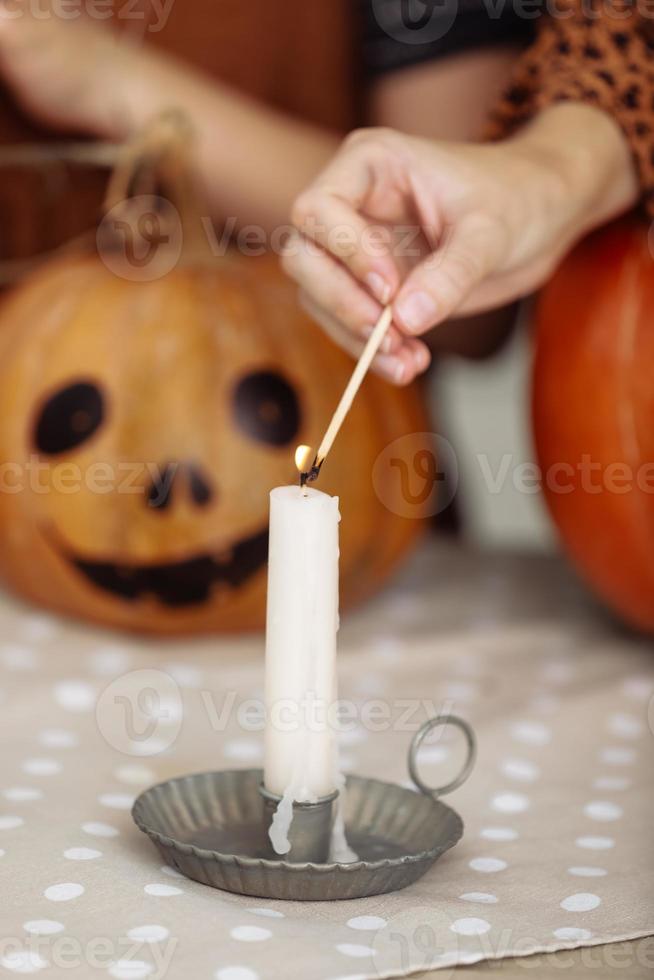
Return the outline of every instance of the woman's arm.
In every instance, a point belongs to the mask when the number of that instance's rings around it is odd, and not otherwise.
[[[634,204],[639,196],[654,214],[654,28],[631,0],[559,0],[549,16],[539,17],[537,40],[518,60],[506,97],[495,113],[495,145],[480,146],[408,140],[396,133],[370,132],[349,143],[295,206],[295,218],[303,238],[313,238],[323,248],[320,254],[297,245],[286,266],[303,288],[306,305],[330,333],[355,354],[385,302],[392,298],[395,324],[376,368],[400,384],[410,380],[429,362],[424,344],[414,338],[447,318],[492,308],[520,297],[538,287],[577,238]],[[413,220],[420,233],[418,254],[400,256],[390,244],[394,224]],[[343,250],[330,235],[335,220],[351,223],[358,244]],[[372,253],[361,244],[370,239],[370,223],[383,227],[387,241],[386,254]],[[318,236],[311,231],[318,214],[323,224]]]
[[[429,355],[420,335],[449,317],[493,308],[528,294],[542,284],[563,255],[579,237],[633,205],[638,196],[638,183],[630,149],[618,124],[606,113],[588,105],[570,102],[543,109],[512,138],[493,144],[453,144],[407,137],[390,130],[364,130],[349,138],[332,162],[296,202],[293,219],[300,233],[285,261],[288,270],[300,284],[308,308],[330,334],[355,355],[387,301],[393,302],[394,322],[385,351],[377,357],[376,370],[397,383],[407,383],[429,364]],[[399,244],[393,229],[411,225],[416,232],[409,255],[404,236]]]
[[[309,182],[337,149],[339,135],[279,113],[202,75],[184,64],[144,46],[137,46],[103,26],[79,20],[68,21],[55,17],[36,19],[30,15],[28,5],[17,15],[0,6],[0,70],[19,100],[32,115],[53,127],[84,132],[111,140],[124,140],[163,110],[178,106],[189,116],[195,128],[195,161],[214,213],[223,219],[235,216],[239,225],[254,223],[269,231],[287,222],[291,204],[300,189]]]

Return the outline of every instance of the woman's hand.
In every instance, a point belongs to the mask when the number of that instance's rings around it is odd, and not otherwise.
[[[437,143],[386,130],[362,130],[349,137],[331,163],[296,201],[292,219],[299,233],[289,244],[284,266],[300,285],[304,305],[338,343],[357,356],[385,304],[392,301],[394,322],[374,365],[379,373],[398,384],[408,383],[429,365],[428,347],[418,337],[449,317],[480,312],[520,298],[541,285],[577,238],[630,206],[636,198],[636,179],[625,140],[612,118],[597,109],[572,102],[548,108],[511,140],[486,145]]]

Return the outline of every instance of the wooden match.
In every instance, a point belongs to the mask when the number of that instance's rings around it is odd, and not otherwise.
[[[372,332],[361,354],[319,447],[310,465],[306,462],[312,458],[310,447],[300,446],[296,452],[296,465],[300,473],[301,486],[317,480],[322,466],[349,411],[366,374],[384,339],[392,321],[392,309],[388,305],[383,311]]]

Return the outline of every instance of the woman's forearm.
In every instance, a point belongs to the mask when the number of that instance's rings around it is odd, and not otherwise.
[[[628,144],[619,126],[606,112],[581,102],[561,102],[539,112],[511,141],[516,149],[524,153],[530,160],[541,164],[560,185],[563,193],[551,206],[560,207],[560,220],[570,225],[572,234],[577,237],[602,224],[631,207],[638,198],[638,184],[636,170]]]
[[[270,233],[274,228],[287,223],[292,202],[302,188],[308,184],[334,153],[339,143],[339,135],[276,111],[188,68],[175,60],[140,51],[136,58],[122,97],[123,111],[107,115],[108,136],[115,138],[126,138],[158,113],[168,108],[180,108],[191,120],[195,133],[194,159],[213,212],[220,220],[235,219],[236,226],[255,225]]]

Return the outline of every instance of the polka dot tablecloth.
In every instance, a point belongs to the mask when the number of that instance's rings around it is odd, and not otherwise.
[[[340,693],[346,703],[341,758],[346,770],[406,783],[406,750],[413,732],[429,713],[450,709],[468,718],[477,730],[480,752],[472,777],[450,800],[466,821],[465,838],[418,883],[396,894],[342,903],[286,903],[238,897],[186,880],[166,866],[129,818],[132,800],[148,784],[189,771],[261,764],[262,639],[258,637],[178,642],[139,641],[58,620],[6,598],[0,599],[0,774],[0,976],[37,973],[47,977],[168,978],[172,980],[353,980],[406,974],[415,971],[651,935],[654,930],[651,780],[654,751],[654,675],[651,642],[630,637],[609,621],[554,558],[474,557],[444,545],[426,548],[392,589],[344,622],[341,634]],[[427,781],[447,782],[463,755],[457,732],[444,731],[421,749],[421,772]]]

